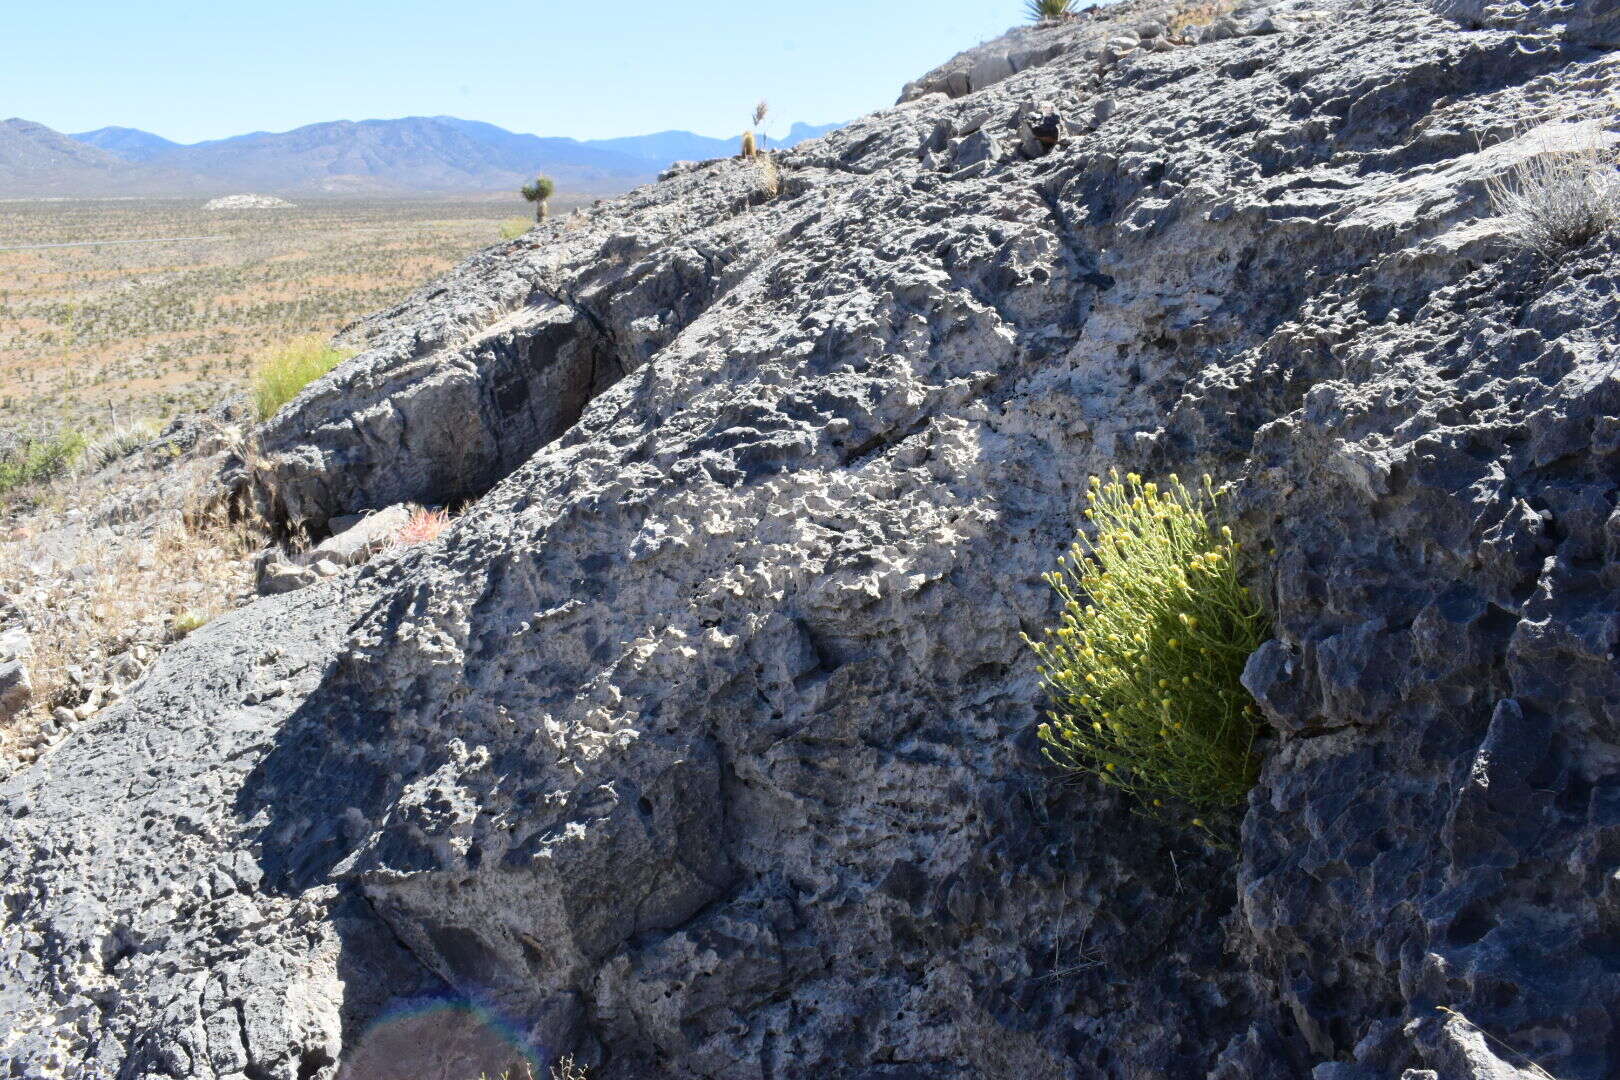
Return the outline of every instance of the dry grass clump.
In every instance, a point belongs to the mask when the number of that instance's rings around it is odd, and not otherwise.
[[[54,728],[60,709],[77,721],[116,701],[167,645],[189,634],[214,617],[243,603],[253,596],[253,557],[268,540],[261,523],[231,519],[222,508],[191,495],[184,510],[155,511],[144,525],[130,524],[121,535],[103,526],[66,523],[65,510],[79,510],[78,523],[89,522],[106,489],[81,480],[59,484],[52,509],[18,521],[0,545],[0,591],[14,603],[33,644],[28,666],[35,693],[29,706],[8,730],[0,730],[0,759],[31,760],[41,732]]]
[[[763,152],[753,159],[757,171],[756,186],[766,200],[777,198],[781,190],[781,175],[779,167],[771,154]]]
[[[1230,11],[1234,5],[1232,0],[1199,0],[1183,4],[1170,18],[1167,25],[1169,35],[1176,38],[1184,38],[1188,30],[1209,25]]]
[[[503,240],[511,240],[528,233],[535,223],[525,218],[513,218],[501,222],[499,228],[500,235]]]
[[[551,1080],[589,1080],[589,1071],[582,1065],[578,1065],[572,1055],[565,1055],[556,1062],[550,1069]]]
[[[147,419],[122,427],[115,428],[98,437],[86,447],[83,456],[84,467],[93,470],[105,467],[129,456],[157,437],[162,427],[155,420]]]
[[[564,1055],[556,1060],[548,1070],[549,1080],[590,1080],[589,1070],[585,1066],[578,1064],[572,1055]],[[485,1074],[478,1080],[534,1080],[533,1065],[525,1064],[518,1068],[509,1069],[494,1079]]]
[[[1620,188],[1616,181],[1614,157],[1598,143],[1594,124],[1582,142],[1573,148],[1554,148],[1544,143],[1536,153],[1517,162],[1505,174],[1490,178],[1485,184],[1495,213],[1505,219],[1516,244],[1552,260],[1584,246],[1620,222]]]
[[[1269,636],[1268,621],[1237,575],[1239,550],[1229,529],[1211,524],[1217,498],[1207,475],[1201,492],[1191,492],[1173,475],[1163,488],[1132,473],[1122,481],[1115,472],[1106,483],[1093,477],[1086,514],[1095,527],[1094,537],[1077,541],[1047,578],[1064,603],[1060,622],[1039,642],[1026,639],[1036,653],[1051,709],[1039,733],[1048,757],[1062,769],[1091,774],[1136,796],[1148,814],[1167,815],[1166,801],[1191,811],[1193,825],[1210,826],[1242,801],[1257,776],[1255,707],[1239,679],[1248,656]]]
[[[253,396],[256,413],[261,421],[271,417],[310,383],[329,372],[352,354],[333,348],[318,335],[308,335],[293,340],[272,350],[260,361],[255,378]]]

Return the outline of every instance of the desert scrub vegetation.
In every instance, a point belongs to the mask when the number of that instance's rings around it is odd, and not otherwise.
[[[1037,23],[1053,23],[1069,18],[1073,13],[1073,0],[1027,0],[1026,13],[1031,21]]]
[[[270,351],[260,362],[256,371],[253,393],[255,411],[259,421],[267,420],[310,383],[329,372],[350,355],[332,347],[316,334],[296,339]]]
[[[1228,13],[1234,5],[1232,0],[1190,0],[1182,5],[1170,16],[1167,26],[1169,36],[1176,39],[1185,39],[1188,31],[1212,24],[1215,20]]]
[[[513,218],[501,222],[499,229],[500,235],[503,240],[512,240],[527,233],[532,227],[533,223],[527,219],[521,218]]]
[[[25,202],[0,200],[0,237],[15,245],[221,234],[223,241],[0,251],[0,432],[36,427],[87,428],[85,417],[105,418],[110,403],[121,417],[150,416],[162,420],[213,406],[223,395],[250,388],[252,365],[263,344],[311,333],[332,334],[353,320],[394,305],[414,288],[491,242],[502,220],[523,213],[515,191],[509,200],[309,200],[296,208],[241,214],[206,212],[193,200],[89,200]],[[556,198],[553,210],[575,205]],[[594,192],[569,195],[578,203]]]
[[[1047,757],[1062,770],[1090,774],[1135,796],[1144,812],[1159,817],[1187,815],[1195,826],[1210,828],[1227,820],[1252,786],[1257,772],[1255,706],[1239,679],[1248,656],[1270,635],[1266,617],[1238,576],[1240,549],[1228,527],[1213,524],[1218,499],[1209,477],[1193,492],[1172,474],[1164,486],[1114,472],[1106,481],[1092,477],[1085,514],[1095,531],[1078,539],[1047,578],[1062,602],[1060,621],[1040,642],[1026,638],[1036,654],[1050,710],[1038,733]]]
[[[0,446],[0,504],[4,503],[12,493],[23,487],[46,483],[67,473],[85,451],[86,441],[83,435],[74,430],[36,438],[23,438],[7,446]]]
[[[1533,154],[1519,161],[1503,175],[1491,177],[1485,184],[1493,211],[1507,222],[1511,237],[1520,246],[1551,260],[1584,246],[1620,222],[1620,191],[1616,184],[1614,157],[1599,144],[1595,123],[1575,135],[1573,148],[1554,148],[1546,138]]]

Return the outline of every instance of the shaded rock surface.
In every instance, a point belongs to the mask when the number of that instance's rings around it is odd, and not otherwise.
[[[1527,1074],[1525,1053],[1559,1077],[1594,1080],[1620,1071],[1620,692],[1613,652],[1619,631],[1620,245],[1607,237],[1553,265],[1516,251],[1490,212],[1484,182],[1535,149],[1538,124],[1607,116],[1617,73],[1593,8],[1538,5],[1469,20],[1397,0],[1247,9],[1200,45],[1123,49],[1166,5],[1126,3],[1004,45],[1056,34],[1058,52],[960,93],[928,91],[781,155],[782,194],[766,199],[751,162],[709,162],[488,251],[357,331],[370,345],[266,425],[256,489],[279,520],[322,533],[334,518],[405,502],[474,504],[441,538],[217,619],[162,656],[138,688],[0,787],[0,1055],[21,1076],[324,1078],[391,1045],[426,1045],[483,1017],[543,1058],[573,1050],[603,1077],[1494,1077]],[[1113,466],[1229,479],[1238,525],[1278,631],[1245,672],[1267,720],[1266,763],[1232,850],[1140,817],[1106,791],[1052,784],[1031,741],[1040,693],[1021,635],[1054,617],[1043,574],[1073,535],[1088,475]]]

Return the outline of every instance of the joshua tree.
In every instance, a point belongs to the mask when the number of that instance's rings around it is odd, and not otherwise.
[[[549,212],[548,201],[555,191],[555,182],[548,177],[541,175],[520,190],[524,199],[536,204],[536,222],[543,222],[547,219]]]

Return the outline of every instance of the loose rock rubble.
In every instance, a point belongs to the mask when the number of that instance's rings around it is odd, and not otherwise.
[[[383,1056],[416,1075],[465,1044],[470,1074],[573,1051],[601,1077],[1164,1077],[1452,1080],[1538,1075],[1599,1080],[1620,1063],[1620,780],[1620,515],[1620,241],[1610,235],[1551,263],[1517,249],[1485,191],[1555,124],[1613,122],[1612,4],[1322,2],[1237,6],[1192,34],[1166,3],[1122,3],[979,47],[906,88],[902,102],[779,155],[781,193],[763,199],[751,163],[708,161],[491,250],[351,332],[368,347],[262,428],[260,453],[221,479],[285,533],[327,537],[350,516],[403,504],[471,506],[434,541],[376,551],[363,564],[221,616],[158,656],[141,681],[0,786],[0,1056],[26,1077],[329,1078]],[[1054,783],[1031,734],[1042,702],[1026,635],[1055,617],[1043,574],[1074,536],[1089,475],[1113,468],[1217,477],[1277,631],[1244,673],[1266,719],[1265,767],[1229,848],[1186,826],[1148,821],[1107,790]]]

